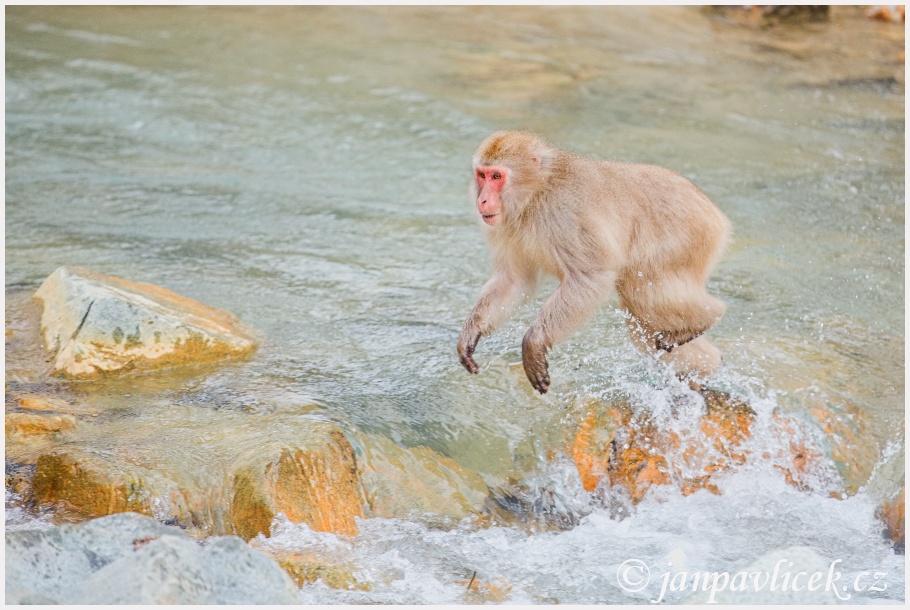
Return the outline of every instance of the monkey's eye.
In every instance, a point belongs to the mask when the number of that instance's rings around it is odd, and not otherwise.
[[[485,174],[482,172],[478,172],[478,177],[481,179],[485,179]]]
[[[501,178],[501,174],[497,172],[492,175],[492,179],[495,180],[500,180]]]

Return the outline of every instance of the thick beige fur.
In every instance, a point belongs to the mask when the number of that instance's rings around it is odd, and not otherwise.
[[[525,338],[525,369],[537,390],[547,391],[545,351],[581,326],[615,291],[621,307],[631,315],[629,326],[635,345],[668,361],[680,375],[707,375],[720,364],[720,352],[700,335],[717,323],[725,310],[723,302],[705,292],[709,273],[727,244],[730,231],[729,219],[694,184],[670,170],[652,165],[620,163],[583,157],[552,146],[534,134],[523,132],[496,132],[481,143],[473,157],[474,167],[494,166],[508,169],[501,193],[502,216],[494,226],[484,226],[495,269],[465,325],[458,351],[471,344],[471,338],[489,334],[510,315],[516,306],[534,294],[539,270],[557,277],[561,285],[546,302]],[[476,201],[478,195],[476,181],[471,188]]]

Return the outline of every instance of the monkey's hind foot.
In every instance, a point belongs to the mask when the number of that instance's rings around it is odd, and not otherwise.
[[[669,364],[679,378],[702,379],[717,371],[722,362],[721,352],[706,339],[702,336],[698,336],[682,344],[678,344],[671,350],[664,350],[659,356],[660,360]]]

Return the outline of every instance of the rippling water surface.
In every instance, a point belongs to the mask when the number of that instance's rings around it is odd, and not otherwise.
[[[305,601],[461,602],[472,570],[508,588],[510,601],[645,602],[657,595],[657,584],[636,595],[617,586],[617,567],[628,558],[694,570],[738,570],[772,551],[804,546],[826,562],[841,558],[846,574],[877,568],[888,573],[886,592],[860,592],[859,599],[903,599],[903,561],[881,539],[875,504],[904,485],[904,95],[901,28],[835,13],[831,23],[761,29],[724,22],[691,8],[321,8],[15,8],[6,11],[6,293],[34,288],[60,264],[73,264],[167,288],[235,313],[265,336],[255,358],[181,381],[128,381],[88,399],[164,425],[196,403],[267,415],[310,404],[348,429],[386,436],[405,446],[425,445],[480,473],[489,486],[534,479],[580,518],[566,531],[531,533],[512,527],[435,529],[420,521],[366,519],[356,540],[344,540],[285,522],[265,545],[329,549],[374,584],[370,592],[303,587]],[[554,283],[477,350],[483,374],[472,378],[457,364],[457,333],[491,267],[467,191],[470,155],[483,136],[501,128],[528,128],[583,154],[669,166],[695,181],[733,221],[735,241],[711,278],[710,289],[728,303],[728,314],[711,335],[725,355],[725,370],[715,382],[765,408],[799,417],[812,403],[859,411],[868,423],[856,453],[865,456],[856,472],[833,485],[849,499],[793,489],[770,464],[732,473],[720,482],[723,495],[650,495],[623,519],[581,489],[571,463],[546,457],[577,421],[576,398],[623,396],[658,412],[685,388],[654,382],[661,376],[635,354],[612,306],[551,355],[553,386],[544,399],[534,395],[517,363],[522,335]],[[127,422],[122,437],[105,441],[122,450],[131,442]]]

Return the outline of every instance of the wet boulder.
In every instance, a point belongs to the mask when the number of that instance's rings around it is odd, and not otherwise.
[[[58,431],[44,430],[67,420],[44,412],[8,411],[7,438],[7,486],[34,507],[51,511],[54,523],[88,519],[129,511],[150,515],[163,522],[177,524],[196,536],[235,534],[245,539],[270,533],[272,519],[283,513],[294,523],[305,523],[314,530],[351,535],[356,533],[355,518],[364,516],[364,501],[353,448],[337,424],[304,414],[266,414],[258,417],[243,413],[200,409],[182,413],[180,424],[163,429],[157,420],[146,421],[141,412],[133,414],[125,427],[121,418],[88,417]],[[22,416],[40,414],[48,420],[21,420]]]
[[[845,402],[835,405],[807,399],[805,404],[808,414],[824,435],[821,439],[824,451],[832,460],[845,483],[845,491],[851,495],[868,482],[879,459],[879,450],[875,442],[870,442],[873,438],[869,431],[868,414],[853,404]]]
[[[35,293],[35,298],[42,302],[41,330],[46,347],[54,354],[53,374],[72,379],[88,379],[108,374],[220,360],[249,354],[256,346],[252,330],[230,313],[213,308],[155,285],[130,281],[75,267],[61,267],[52,273]]]
[[[68,451],[59,450],[41,454],[37,460],[31,484],[30,497],[40,505],[51,505],[60,507],[67,513],[78,518],[91,518],[130,511],[151,515],[151,497],[147,490],[148,482],[143,483],[142,477],[125,470],[120,465],[78,449],[73,448]]]
[[[75,420],[72,416],[51,414],[33,413],[8,413],[5,418],[5,425],[6,435],[42,436],[73,429],[75,425]]]
[[[749,405],[724,393],[706,391],[701,394],[705,404],[698,414],[660,421],[647,409],[636,409],[628,402],[618,400],[611,404],[591,400],[583,407],[585,414],[570,449],[583,486],[588,491],[594,491],[600,484],[625,490],[633,503],[638,503],[653,486],[674,485],[686,496],[704,488],[715,495],[720,491],[713,481],[718,474],[754,459],[770,461],[792,485],[805,487],[804,476],[819,456],[792,422],[776,415],[766,421],[763,432],[774,438],[757,456],[756,448],[749,443],[756,423],[756,413]]]
[[[6,603],[110,604],[292,604],[300,602],[297,589],[291,580],[274,561],[232,536],[209,538],[203,544],[192,540],[176,528],[161,525],[150,518],[133,513],[123,513],[74,525],[65,525],[46,531],[25,530],[6,532]]]
[[[885,529],[883,533],[886,539],[890,540],[897,552],[903,554],[905,551],[905,496],[904,489],[900,489],[902,490],[889,500],[881,504],[876,511],[876,516],[885,524]]]
[[[475,472],[460,465],[453,460],[425,446],[402,447],[390,439],[376,435],[363,434],[359,440],[359,466],[363,488],[371,517],[396,518],[412,518],[429,515],[456,520],[481,515],[488,490],[481,477]]]
[[[356,535],[357,529],[355,518],[364,516],[362,492],[353,448],[341,430],[327,430],[325,442],[316,447],[285,446],[273,453],[263,453],[235,473],[233,479],[233,496],[230,513],[235,533],[248,540],[261,533],[269,537],[273,519],[281,512],[293,523],[305,523],[313,530],[348,535]]]
[[[317,554],[311,553],[288,552],[284,553],[261,549],[268,555],[288,574],[299,587],[320,582],[331,589],[369,591],[372,587],[371,583],[357,576],[358,569],[350,563],[334,563]],[[251,546],[256,547],[252,541]]]

